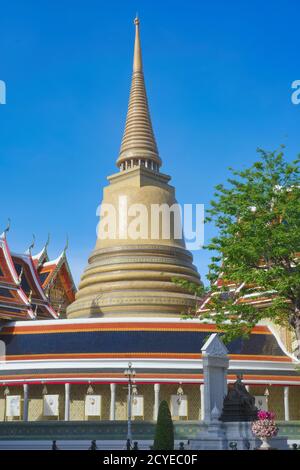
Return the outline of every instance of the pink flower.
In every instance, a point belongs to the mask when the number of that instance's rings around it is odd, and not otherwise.
[[[260,437],[273,437],[277,435],[279,429],[276,425],[273,419],[275,413],[261,412],[258,420],[253,422],[252,425],[252,431],[255,436]]]
[[[260,410],[257,415],[258,419],[261,420],[274,420],[275,416],[275,413],[266,411]]]

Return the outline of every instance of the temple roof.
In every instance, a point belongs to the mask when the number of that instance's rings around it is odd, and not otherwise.
[[[69,266],[66,255],[66,250],[64,249],[60,256],[54,260],[50,260],[47,251],[48,242],[38,254],[32,256],[30,250],[24,254],[12,253],[9,248],[6,237],[6,231],[0,236],[0,320],[14,320],[41,319],[58,318],[59,314],[52,305],[48,297],[48,292],[55,284],[58,278],[67,298],[67,304],[74,302],[76,289]]]
[[[254,305],[259,308],[268,307],[276,296],[276,291],[266,291],[266,289],[262,288],[257,285],[250,285],[243,282],[234,282],[228,279],[224,279],[222,272],[221,274],[215,282],[214,285],[215,287],[219,288],[222,293],[225,291],[233,294],[237,294],[236,299],[237,304],[245,304]],[[216,295],[216,292],[208,292],[201,300],[198,310],[199,315],[200,314],[208,311],[209,309],[208,305],[210,301],[212,295]],[[300,253],[295,253],[295,261],[300,258]],[[222,292],[222,288],[225,290]],[[243,289],[244,293],[241,293]],[[260,264],[263,265],[263,262]]]
[[[17,319],[23,320],[26,319],[32,319],[36,317],[32,309],[32,306],[20,283],[20,278],[15,266],[5,237],[1,235],[0,240],[0,319],[8,320]]]
[[[212,324],[202,323],[197,320],[166,319],[156,320],[129,318],[126,320],[110,319],[60,320],[54,321],[17,322],[6,325],[0,332],[0,340],[6,344],[6,360],[0,374],[0,383],[22,381],[34,382],[49,381],[99,381],[124,380],[124,369],[130,360],[136,370],[136,380],[144,382],[159,380],[164,381],[178,381],[194,383],[203,381],[202,360],[201,349],[210,334],[216,332],[216,327]],[[230,362],[229,379],[234,381],[236,373],[244,373],[245,383],[291,384],[300,385],[300,376],[295,369],[295,365],[299,364],[295,358],[287,352],[274,331],[268,325],[259,325],[254,328],[249,339],[239,339],[227,344]]]
[[[76,288],[70,269],[67,259],[65,249],[57,258],[53,260],[49,260],[41,265],[38,271],[41,283],[44,289],[47,293],[54,283],[59,276],[61,282],[64,287],[67,296],[69,300],[69,302],[73,302],[75,299]]]
[[[248,304],[253,305],[259,308],[267,306],[271,304],[273,299],[276,294],[275,292],[269,292],[256,286],[249,286],[247,289],[248,293],[238,296],[237,297],[237,304]],[[221,276],[214,284],[219,288],[226,287],[226,292],[230,293],[237,294],[244,288],[244,283],[235,283],[228,281],[224,281]],[[201,299],[199,307],[197,311],[199,314],[209,312],[209,305],[212,295],[217,295],[217,291],[213,293],[209,291],[205,296]],[[224,291],[220,293],[224,295]]]
[[[35,267],[34,263],[30,254],[16,254],[12,253],[12,258],[17,272],[21,279],[21,286],[34,310],[35,314],[38,318],[50,318],[48,317],[58,318],[58,315],[50,304],[48,298],[47,298],[40,281],[39,275]]]
[[[142,56],[140,40],[139,26],[140,22],[136,17],[134,21],[136,30],[135,37],[132,79],[129,102],[125,128],[119,156],[116,164],[119,166],[124,162],[134,159],[144,159],[153,161],[160,166],[161,160],[159,156],[151,121],[145,85],[142,61]]]

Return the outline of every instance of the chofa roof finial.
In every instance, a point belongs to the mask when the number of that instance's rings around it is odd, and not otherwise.
[[[50,233],[48,233],[47,241],[46,241],[44,249],[46,250],[48,248],[50,241]]]
[[[10,229],[11,224],[11,220],[9,217],[8,220],[7,225],[5,229],[1,235],[1,238],[6,239],[6,236]]]
[[[33,248],[35,245],[35,236],[33,233],[33,237],[32,242],[29,247],[27,251],[26,250],[26,254],[31,255],[31,252]]]
[[[66,242],[65,246],[63,250],[64,255],[65,254],[68,248],[69,244],[69,238],[67,233],[66,238]]]

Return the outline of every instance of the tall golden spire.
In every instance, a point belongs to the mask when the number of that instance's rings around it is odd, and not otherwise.
[[[129,316],[152,318],[179,316],[193,308],[195,301],[193,294],[183,292],[181,287],[174,285],[173,278],[180,276],[187,280],[199,285],[200,279],[196,269],[192,262],[192,255],[186,250],[183,236],[178,238],[176,224],[170,221],[168,213],[164,211],[157,225],[152,213],[153,204],[157,207],[167,206],[171,209],[176,203],[175,188],[168,184],[170,177],[158,172],[161,164],[154,137],[148,107],[144,81],[139,31],[139,21],[137,17],[134,22],[136,30],[134,53],[132,82],[125,131],[117,164],[121,171],[108,177],[109,185],[104,188],[102,206],[104,210],[108,204],[114,208],[116,217],[115,223],[111,221],[107,224],[106,217],[101,217],[97,232],[98,236],[95,247],[89,258],[87,266],[82,276],[75,301],[67,309],[67,318],[102,317],[118,317],[123,319]],[[128,211],[138,205],[143,207],[140,222],[136,224],[136,232],[132,232],[128,224],[128,216],[133,221]],[[164,227],[166,223],[170,230],[169,237],[166,237]],[[152,236],[153,227],[159,228],[157,235]],[[140,218],[137,213],[134,219]]]
[[[133,72],[133,73],[138,72],[143,73],[142,61],[141,46],[140,42],[139,25],[140,21],[139,20],[137,16],[134,21],[134,23],[136,27],[136,34],[134,48]]]
[[[161,160],[159,156],[157,147],[153,131],[149,110],[144,78],[142,63],[142,58],[139,29],[140,20],[136,17],[134,21],[136,30],[135,37],[133,65],[133,71],[129,102],[125,128],[119,156],[117,160],[118,167],[123,170],[137,166],[144,166],[154,170],[158,170],[161,164]]]

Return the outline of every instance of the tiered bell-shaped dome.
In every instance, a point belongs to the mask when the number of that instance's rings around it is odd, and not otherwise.
[[[102,207],[109,205],[115,209],[116,217],[116,236],[104,238],[99,232],[95,248],[90,257],[80,283],[75,302],[68,307],[67,314],[69,318],[103,316],[130,316],[134,315],[151,317],[178,316],[195,305],[195,298],[173,283],[173,277],[180,277],[200,284],[200,277],[192,261],[192,255],[186,250],[182,232],[175,234],[174,222],[170,228],[170,236],[165,238],[162,228],[154,238],[150,229],[153,204],[162,208],[162,219],[169,216],[165,208],[171,208],[176,202],[174,188],[168,184],[170,177],[159,172],[161,161],[159,156],[150,118],[144,80],[139,31],[139,21],[136,17],[135,22],[136,30],[132,82],[126,124],[119,157],[117,163],[121,172],[108,177],[110,183],[104,190]],[[142,205],[148,215],[141,224],[143,236],[137,238],[122,234],[122,229],[130,210],[137,205]],[[149,228],[145,237],[145,225]]]

